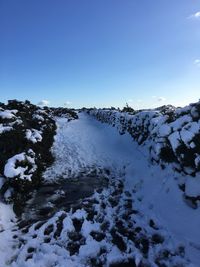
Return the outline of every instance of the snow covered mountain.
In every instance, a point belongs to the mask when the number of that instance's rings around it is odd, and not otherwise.
[[[0,214],[0,267],[10,266],[17,267],[39,266],[56,267],[75,266],[75,267],[98,266],[120,267],[127,266],[169,266],[185,266],[196,267],[200,266],[200,236],[199,232],[200,218],[199,212],[200,184],[200,101],[179,110],[170,106],[154,110],[148,110],[129,113],[111,109],[107,110],[91,109],[78,113],[66,109],[40,108],[28,102],[9,101],[8,105],[0,104],[0,183],[1,191]]]

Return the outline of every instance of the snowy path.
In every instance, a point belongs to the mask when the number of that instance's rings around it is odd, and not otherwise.
[[[46,179],[55,179],[55,177],[68,177],[74,174],[75,175],[84,168],[95,166],[114,168],[120,168],[132,162],[133,152],[132,146],[133,144],[131,138],[123,138],[113,129],[96,121],[96,120],[84,114],[80,114],[80,119],[72,121],[69,124],[66,119],[61,118],[57,120],[57,125],[58,129],[53,149],[56,159],[55,163],[45,174]]]
[[[84,114],[80,114],[80,119],[67,123],[65,119],[58,119],[58,132],[54,146],[54,152],[56,156],[56,161],[52,168],[46,172],[45,176],[54,178],[56,177],[68,177],[71,172],[75,175],[84,167],[98,166],[110,168],[116,171],[121,171],[125,168],[125,183],[128,189],[135,188],[135,198],[140,199],[136,205],[138,209],[142,210],[146,214],[153,214],[163,227],[167,231],[181,243],[188,247],[188,256],[193,259],[195,263],[200,262],[200,236],[199,231],[200,221],[200,217],[197,210],[193,210],[184,203],[182,197],[182,193],[178,188],[176,180],[183,177],[172,172],[170,168],[163,170],[158,166],[152,166],[147,159],[145,150],[135,144],[129,135],[120,136],[116,129],[111,127],[106,124],[102,124],[94,119]]]
[[[147,160],[145,148],[140,147],[133,141],[129,135],[120,136],[116,129],[101,123],[87,115],[81,113],[78,120],[69,122],[62,118],[57,119],[57,135],[52,149],[55,156],[55,163],[45,172],[44,177],[47,182],[52,182],[60,178],[69,178],[79,176],[86,169],[109,169],[114,179],[110,181],[109,187],[101,193],[96,192],[92,198],[83,200],[81,206],[69,212],[59,211],[51,218],[44,222],[33,225],[21,235],[24,243],[15,254],[17,259],[12,265],[13,267],[44,266],[55,266],[59,267],[70,266],[78,267],[93,266],[137,266],[131,261],[141,262],[142,266],[157,266],[156,261],[166,263],[166,266],[183,266],[198,267],[200,260],[200,237],[199,232],[200,220],[199,211],[188,207],[182,199],[182,193],[177,186],[177,179],[184,178],[172,172],[170,167],[163,170],[158,166],[154,166]],[[130,259],[130,265],[115,265],[116,260]],[[93,261],[97,258],[103,265]],[[145,265],[143,260],[147,260],[150,265]],[[119,183],[123,181],[124,185]]]

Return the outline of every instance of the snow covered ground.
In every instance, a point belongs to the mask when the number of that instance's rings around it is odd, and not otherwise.
[[[9,262],[15,248],[16,243],[17,243],[15,239],[13,239],[13,231],[16,230],[16,217],[12,209],[12,206],[3,204],[4,203],[0,203],[0,265],[1,267],[8,266],[9,266]]]
[[[79,120],[74,121],[69,124],[63,119],[58,119],[58,129],[59,129],[54,148],[54,152],[56,156],[56,163],[46,172],[45,176],[49,178],[60,177],[68,177],[69,170],[75,174],[79,172],[82,167],[95,166],[101,166],[115,170],[121,171],[125,168],[125,183],[128,189],[134,189],[134,198],[142,200],[137,202],[137,207],[145,213],[153,214],[163,227],[167,231],[176,239],[188,247],[188,255],[196,264],[200,262],[200,235],[198,230],[200,223],[200,216],[198,211],[189,207],[183,202],[182,193],[178,187],[178,181],[182,179],[187,179],[187,176],[180,175],[171,170],[170,166],[164,170],[157,166],[153,166],[148,160],[147,151],[136,144],[129,135],[119,135],[116,129],[104,124],[101,124],[92,118],[82,114]]]
[[[84,169],[109,169],[111,178],[109,182],[109,187],[104,189],[103,192],[97,192],[90,198],[83,200],[82,205],[69,212],[61,211],[40,224],[35,223],[25,231],[17,231],[20,242],[19,248],[14,247],[12,252],[5,247],[11,248],[10,229],[8,223],[8,238],[4,238],[4,245],[0,251],[2,261],[0,267],[5,267],[9,256],[15,257],[9,264],[15,267],[42,266],[50,267],[81,266],[181,266],[199,267],[200,263],[200,217],[199,210],[189,207],[183,200],[182,192],[177,185],[182,180],[188,180],[187,175],[175,173],[169,165],[163,170],[158,166],[153,166],[150,161],[145,147],[141,148],[128,134],[120,135],[117,130],[106,124],[102,124],[88,115],[81,113],[79,119],[69,122],[63,118],[57,118],[57,133],[52,150],[56,159],[54,163],[44,174],[44,178],[47,183],[52,182],[56,179],[65,178],[67,184],[67,178],[78,177]],[[3,217],[0,212],[0,219],[5,227],[7,223],[3,221]],[[102,228],[107,221],[110,226]],[[79,249],[71,247],[76,243]],[[88,209],[93,210],[92,217]],[[127,265],[123,265],[122,261],[127,261]],[[2,235],[5,231],[0,234],[0,241]]]
[[[69,123],[65,118],[57,118],[57,132],[53,149],[53,153],[56,158],[55,163],[45,172],[44,176],[46,179],[65,178],[78,174],[82,168],[89,167],[108,167],[113,169],[120,168],[133,160],[130,158],[133,154],[133,149],[132,147],[133,143],[130,138],[121,138],[117,131],[108,126],[104,126],[93,118],[84,114],[80,114],[80,120],[75,120]]]

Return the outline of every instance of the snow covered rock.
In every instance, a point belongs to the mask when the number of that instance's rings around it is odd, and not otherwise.
[[[15,110],[5,110],[1,111],[0,109],[0,118],[3,119],[7,119],[9,120],[15,118],[17,117],[13,114],[15,114],[19,111]]]
[[[41,132],[35,129],[27,129],[26,132],[26,136],[27,140],[29,140],[34,143],[40,142],[42,141],[42,137]]]
[[[36,171],[37,167],[35,163],[35,154],[30,148],[29,150],[26,154],[25,152],[18,154],[14,156],[9,159],[8,160],[4,168],[4,175],[6,178],[10,178],[21,179],[31,181],[32,176],[35,171]]]

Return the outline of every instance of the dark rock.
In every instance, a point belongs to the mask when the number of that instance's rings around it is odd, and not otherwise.
[[[147,255],[145,254],[148,254],[149,248],[149,240],[146,238],[141,238],[140,240],[141,248],[141,252],[142,250],[143,254]]]
[[[78,232],[70,232],[69,231],[68,236],[71,240],[77,242],[75,241],[80,241],[82,237],[82,235]]]
[[[32,253],[35,252],[35,248],[31,247],[30,246],[27,250],[28,253]]]
[[[164,237],[159,234],[153,234],[152,237],[152,242],[156,244],[162,244],[164,241]]]
[[[78,253],[79,252],[80,244],[81,243],[70,241],[72,242],[68,242],[67,247],[68,252],[69,250],[70,256],[71,256]]]
[[[51,224],[47,226],[44,231],[44,235],[49,235],[52,231],[53,233],[54,227],[54,226],[55,225]]]
[[[100,227],[102,231],[105,231],[109,229],[110,223],[109,221],[104,221],[101,225]]]
[[[54,233],[54,238],[57,239],[60,235],[62,231],[63,227],[63,221],[66,216],[65,214],[64,214],[60,216],[56,223],[56,231]]]
[[[149,222],[149,226],[156,230],[158,230],[158,228],[153,220],[154,219],[150,219]]]
[[[81,231],[82,223],[83,225],[83,220],[80,220],[76,218],[75,218],[71,221],[73,221],[74,229],[75,227],[76,232],[80,232]]]
[[[51,239],[50,237],[45,237],[44,239],[44,243],[50,243]]]
[[[114,244],[120,249],[118,250],[125,251],[126,251],[127,247],[126,244],[123,239],[120,235],[115,229],[112,229],[111,232],[112,240],[113,244]]]
[[[39,222],[35,225],[34,230],[37,230],[46,222],[42,221],[40,222]]]
[[[103,240],[104,239],[106,235],[103,233],[102,232],[92,231],[90,234],[95,240],[99,242]]]

